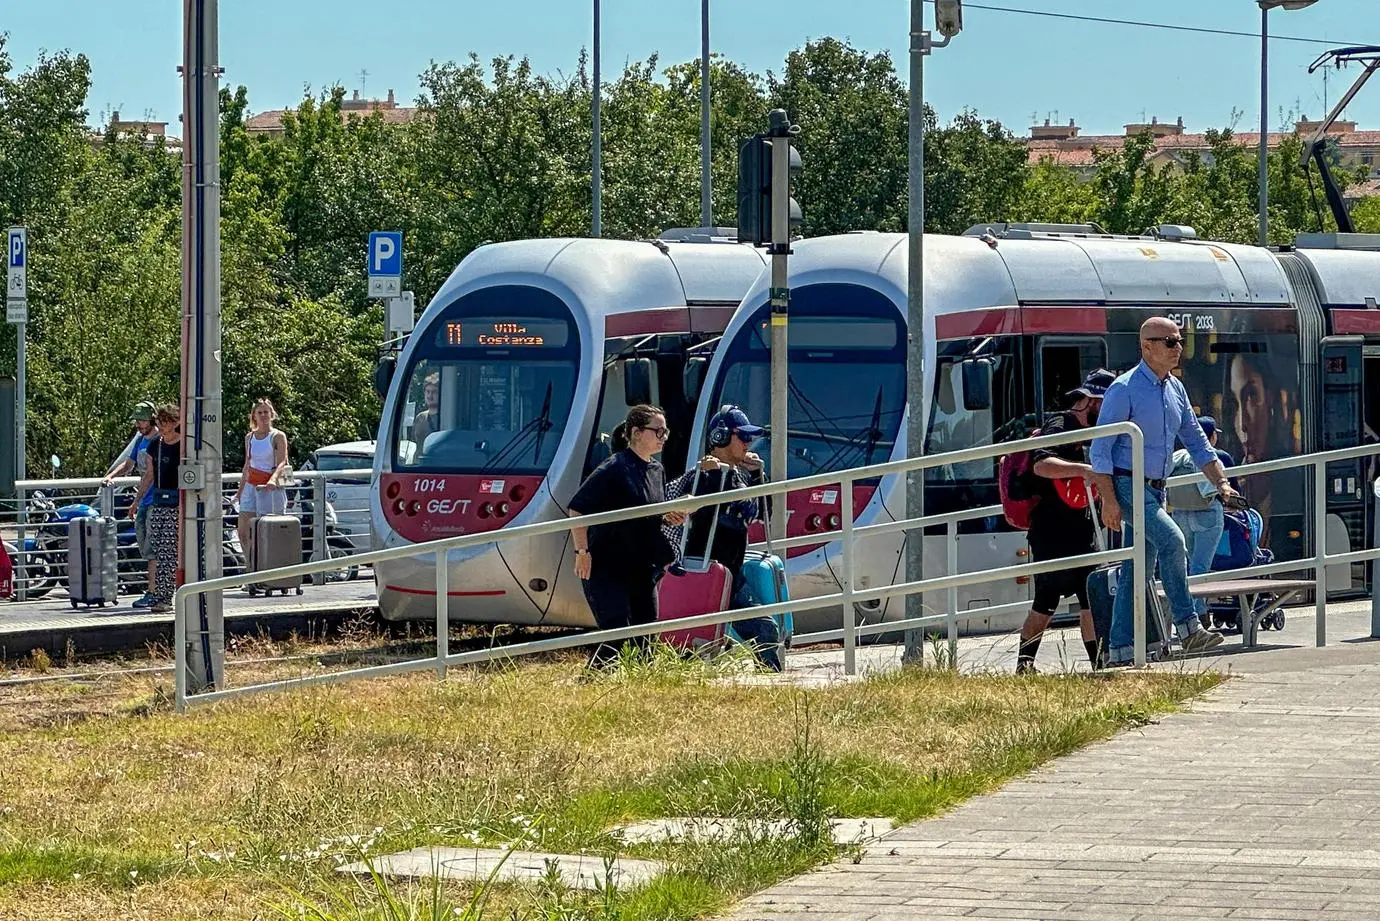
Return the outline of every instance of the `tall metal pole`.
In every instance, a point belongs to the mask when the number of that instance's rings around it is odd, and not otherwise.
[[[924,30],[924,0],[911,0],[910,12],[908,206],[908,296],[907,403],[908,409],[907,456],[921,456],[924,442],[926,386],[924,352],[923,230],[925,217],[923,77],[925,56],[928,52],[929,35]],[[909,531],[906,542],[906,581],[923,580],[923,528]],[[913,471],[907,476],[906,515],[911,520],[924,515],[924,471]],[[923,655],[923,631],[910,629],[904,635],[903,662],[919,661]],[[906,618],[924,617],[923,596],[914,592],[906,597]]]
[[[770,471],[777,482],[788,479],[788,413],[789,389],[788,345],[789,287],[788,273],[790,197],[789,193],[790,145],[787,114],[776,109],[771,114],[771,210],[772,216],[770,313],[771,333],[771,442]],[[788,514],[784,511],[771,517],[772,539],[778,541],[786,540]]]
[[[15,395],[16,441],[15,475],[16,481],[26,479],[26,380],[27,322],[16,323],[17,345],[17,358]],[[21,526],[19,549],[21,553],[19,558],[23,559],[23,535]],[[23,521],[24,509],[20,508],[19,521]]]
[[[710,118],[711,114],[710,73],[710,0],[702,0],[701,99],[701,227],[713,227],[711,156],[711,143]]]
[[[1268,30],[1269,12],[1268,8],[1261,8],[1261,100],[1259,154],[1259,246],[1264,247],[1268,246],[1268,205],[1269,201],[1268,182],[1268,58],[1269,36]]]
[[[601,162],[602,145],[601,134],[601,45],[600,0],[593,0],[593,50],[592,149],[592,237],[601,237],[601,195],[602,191]]]
[[[182,278],[182,448],[179,580],[196,582],[222,576],[222,518],[221,491],[223,414],[221,384],[219,108],[218,0],[184,0],[184,154]],[[223,685],[224,651],[223,613],[221,592],[203,594],[186,608],[187,686],[191,693]]]

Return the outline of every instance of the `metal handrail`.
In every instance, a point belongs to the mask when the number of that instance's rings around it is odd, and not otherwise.
[[[703,497],[687,496],[673,500],[624,510],[530,524],[494,532],[456,536],[420,544],[367,552],[344,558],[360,565],[435,555],[437,652],[434,658],[318,677],[335,680],[435,667],[441,677],[451,665],[553,650],[736,621],[745,617],[742,611],[721,612],[660,623],[592,632],[452,656],[448,650],[448,551],[544,535],[638,518],[657,517],[669,512],[690,512],[706,504]],[[852,566],[854,502],[851,486],[855,481],[999,456],[1011,452],[1012,443],[1001,443],[755,486],[718,494],[716,502],[761,498],[826,485],[841,484],[844,582],[842,592],[754,608],[752,617],[843,605],[845,670],[856,672],[856,642],[855,603],[930,589],[952,588],[989,581],[1001,575],[1034,574],[1067,567],[1069,561],[1026,564],[860,591],[854,585]],[[190,599],[210,591],[241,587],[250,583],[306,575],[332,568],[331,564],[307,563],[183,585],[175,592],[175,705],[180,712],[192,701],[208,701],[269,688],[295,686],[301,680],[187,695],[188,612]],[[1133,423],[1119,423],[1028,439],[1021,443],[1021,451],[1083,442],[1096,437],[1126,436],[1132,440],[1134,473],[1143,475],[1143,435]],[[1131,559],[1134,573],[1142,574],[1145,566],[1144,540],[1135,540],[1131,546],[1087,556],[1093,563]],[[1135,644],[1137,665],[1145,664],[1145,593],[1135,594]],[[1144,523],[1144,493],[1138,490],[1133,498],[1132,521]]]

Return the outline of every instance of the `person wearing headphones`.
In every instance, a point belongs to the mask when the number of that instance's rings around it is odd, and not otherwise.
[[[725,405],[710,419],[706,439],[709,451],[694,468],[666,485],[667,501],[689,494],[698,495],[742,489],[766,483],[762,459],[749,448],[764,433],[762,427],[753,425],[744,411],[733,405]],[[749,499],[698,508],[683,525],[663,527],[670,545],[679,553],[682,527],[690,527],[685,553],[696,558],[708,557],[726,567],[732,578],[730,609],[737,610],[757,606],[763,600],[754,598],[742,573],[748,542],[748,525],[766,518],[765,500]],[[761,664],[781,672],[780,636],[776,621],[765,616],[733,622],[733,631],[751,647]],[[715,516],[719,516],[712,547],[705,548]]]

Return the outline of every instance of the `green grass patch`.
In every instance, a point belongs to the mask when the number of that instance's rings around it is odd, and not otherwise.
[[[220,704],[179,717],[154,704],[166,691],[157,676],[127,682],[122,698],[73,722],[47,717],[34,728],[0,730],[7,782],[0,790],[0,916],[22,916],[51,898],[62,914],[92,919],[274,916],[321,919],[485,918],[621,921],[702,918],[777,880],[858,850],[834,847],[827,831],[833,817],[886,816],[908,821],[936,814],[1062,753],[1151,719],[1217,683],[1217,675],[1155,672],[1116,676],[960,676],[948,670],[908,670],[855,683],[809,689],[722,682],[741,662],[697,663],[662,654],[591,682],[571,659],[458,672],[444,683],[423,675],[323,687]],[[341,877],[334,869],[345,861],[426,845],[478,845],[663,860],[669,872],[641,888],[569,893],[554,878],[534,885],[411,884]],[[723,842],[622,845],[608,832],[615,823],[693,814],[791,821],[786,838],[743,832]]]

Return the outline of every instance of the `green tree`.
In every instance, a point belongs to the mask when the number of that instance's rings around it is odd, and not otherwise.
[[[927,123],[925,144],[926,232],[959,234],[975,223],[1008,221],[1019,212],[1027,190],[1029,170],[1026,150],[999,122],[981,119],[974,111],[962,112],[949,126],[939,127],[933,111],[926,108]]]

